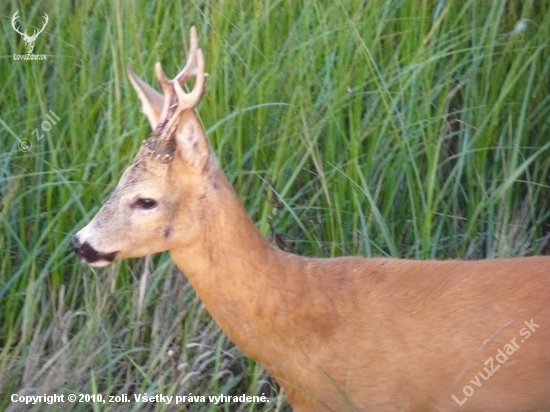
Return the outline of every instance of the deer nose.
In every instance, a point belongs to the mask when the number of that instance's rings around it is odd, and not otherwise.
[[[71,239],[70,243],[76,254],[81,260],[91,265],[96,266],[104,266],[114,261],[118,253],[118,251],[107,253],[101,252],[97,250],[93,247],[87,242],[83,242],[79,239],[77,234]]]
[[[78,238],[77,236],[73,236],[71,240],[70,239],[70,244],[71,246],[78,255],[78,251],[77,253],[79,247],[83,245],[82,244]]]
[[[77,236],[73,236],[70,241],[70,245],[74,248],[72,249],[77,249],[81,244]]]
[[[71,239],[70,243],[75,252],[80,259],[87,261],[92,261],[100,254],[95,249],[86,242],[82,243],[76,235]]]

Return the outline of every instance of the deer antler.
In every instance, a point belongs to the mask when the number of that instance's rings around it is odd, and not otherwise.
[[[192,27],[190,31],[190,47],[186,63],[183,69],[172,79],[167,78],[163,71],[160,63],[155,64],[155,74],[162,88],[162,94],[146,83],[134,73],[129,65],[127,69],[130,80],[142,103],[142,108],[149,120],[154,132],[152,137],[157,138],[163,134],[166,139],[168,121],[178,116],[181,111],[196,106],[205,90],[205,77],[209,75],[204,72],[204,59],[201,51],[198,47],[198,40],[196,28]],[[193,77],[197,78],[192,93],[185,93],[181,87],[182,84]]]
[[[22,36],[26,36],[26,30],[24,33],[20,31],[18,27],[16,25],[16,20],[17,20],[19,16],[19,12],[18,9],[14,15],[13,15],[11,23],[13,28],[16,32]]]
[[[184,84],[188,80],[193,77],[197,76],[196,54],[199,49],[198,46],[198,38],[196,28],[195,26],[192,26],[190,30],[190,47],[187,61],[184,67],[178,74],[175,78],[180,84]]]
[[[19,11],[17,10],[15,14],[13,16],[11,21],[13,29],[25,39],[25,41],[32,41],[36,40],[37,36],[44,30],[49,20],[49,18],[47,14],[45,12],[44,17],[44,22],[42,28],[39,30],[34,29],[33,35],[32,36],[28,36],[25,29],[25,32],[21,32],[19,27],[17,25],[16,27],[16,22],[19,17]]]
[[[183,110],[195,107],[199,102],[204,90],[205,79],[206,75],[204,71],[204,58],[201,50],[197,48],[195,55],[195,64],[190,68],[189,73],[183,71],[180,73],[184,79],[187,76],[195,76],[196,80],[192,91],[189,93],[184,92],[177,77],[174,82],[174,88],[178,99],[179,105],[178,109]]]
[[[35,40],[40,33],[44,30],[49,20],[49,18],[47,14],[45,12],[44,16],[45,20],[41,29],[37,31],[35,28],[33,34],[30,38],[31,40]]]
[[[161,161],[170,161],[174,154],[175,145],[174,134],[179,125],[181,115],[185,110],[192,109],[198,104],[205,89],[205,78],[206,78],[204,57],[198,45],[197,29],[193,26],[190,31],[190,47],[185,67],[172,79],[168,79],[163,70],[161,65],[158,61],[155,66],[155,73],[163,92],[162,96],[158,93],[147,90],[141,85],[142,81],[129,69],[130,79],[138,86],[138,91],[146,92],[154,97],[163,99],[162,108],[152,134],[150,138],[144,142],[148,152]],[[183,90],[182,84],[194,77],[196,79],[193,88],[189,94]]]
[[[162,88],[164,96],[164,102],[163,109],[160,116],[159,123],[165,122],[168,118],[170,110],[177,107],[176,112],[181,112],[187,109],[194,108],[198,103],[204,91],[206,72],[205,74],[204,58],[201,50],[198,46],[198,40],[195,25],[190,29],[190,46],[187,61],[183,69],[176,75],[174,79],[169,80],[164,73],[161,65],[158,61],[155,66],[155,74]],[[181,85],[193,77],[197,78],[191,93],[185,93]],[[171,117],[175,117],[175,112]],[[173,100],[176,96],[177,101]]]

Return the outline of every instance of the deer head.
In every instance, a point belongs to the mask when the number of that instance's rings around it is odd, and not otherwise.
[[[19,34],[21,35],[24,41],[26,46],[27,54],[31,54],[33,50],[35,42],[39,34],[43,31],[47,24],[49,20],[48,14],[44,14],[44,22],[42,28],[39,30],[34,30],[32,36],[28,36],[26,32],[21,32],[19,27],[16,25],[16,21],[19,16],[19,12],[17,11],[13,16],[11,21],[13,29]]]
[[[198,47],[196,30],[193,26],[190,33],[191,45],[186,65],[174,79],[168,80],[158,62],[155,67],[156,76],[164,94],[159,93],[128,69],[129,78],[141,101],[143,110],[153,129],[152,135],[144,141],[132,164],[123,174],[115,190],[90,223],[75,235],[71,243],[80,259],[94,266],[104,266],[116,259],[137,257],[172,249],[173,241],[177,234],[178,245],[196,241],[201,230],[197,217],[203,208],[201,204],[213,189],[218,164],[206,138],[203,128],[194,110],[204,91],[205,78],[203,53]],[[196,81],[190,94],[183,91],[182,84],[193,77]]]

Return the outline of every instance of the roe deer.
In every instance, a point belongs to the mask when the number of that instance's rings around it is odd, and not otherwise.
[[[88,225],[78,232],[71,242],[79,258],[93,266],[104,266],[117,259],[137,257],[168,250],[175,264],[186,275],[212,317],[237,347],[268,370],[285,390],[294,411],[495,411],[550,411],[550,256],[470,261],[420,261],[385,258],[306,258],[280,251],[260,234],[218,165],[195,109],[204,91],[205,75],[203,58],[194,28],[190,31],[191,45],[186,66],[172,81],[166,78],[159,63],[154,67],[163,95],[128,70],[129,76],[153,130],[111,196]],[[197,79],[191,93],[184,92],[181,85],[190,78]]]

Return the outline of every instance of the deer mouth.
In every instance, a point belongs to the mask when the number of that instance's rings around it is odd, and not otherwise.
[[[84,262],[92,266],[106,266],[114,261],[118,251],[107,253],[98,251],[94,248],[87,242],[81,243],[77,236],[74,236],[71,240],[71,245],[74,251],[79,258]]]

